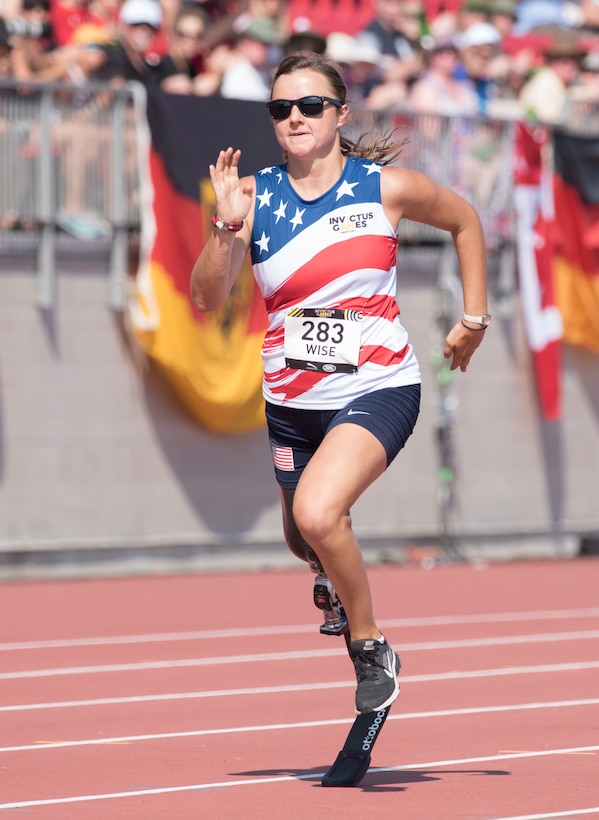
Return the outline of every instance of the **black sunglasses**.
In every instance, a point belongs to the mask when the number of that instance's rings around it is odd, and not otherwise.
[[[270,101],[266,103],[269,112],[272,119],[281,121],[286,119],[290,116],[293,106],[296,105],[303,116],[310,117],[315,117],[320,115],[323,111],[325,101],[330,103],[339,108],[344,104],[339,100],[325,96],[310,95],[294,100],[279,99]]]

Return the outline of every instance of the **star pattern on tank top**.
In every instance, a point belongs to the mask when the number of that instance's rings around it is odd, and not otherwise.
[[[266,206],[270,207],[270,200],[274,194],[274,193],[266,189],[261,195],[257,193],[256,197],[260,203],[259,208]]]
[[[281,218],[286,218],[286,209],[288,203],[281,200],[279,206],[277,210],[273,212],[276,217],[276,221],[277,225]]]
[[[290,199],[284,184],[285,170],[284,166],[269,166],[256,173],[257,188],[256,193],[256,212],[267,210],[274,218],[274,225],[288,225],[293,234],[298,234],[323,215],[319,209],[325,208],[324,203],[315,204],[306,217],[307,207],[302,208]],[[346,178],[329,192],[335,203],[348,198],[353,201],[357,195],[354,189],[360,186],[360,180],[351,182]],[[271,248],[271,235],[267,228],[268,233],[263,230],[260,239],[255,240],[255,246],[261,258],[276,252],[276,247]],[[382,166],[375,162],[362,162],[361,171],[364,182],[367,176],[381,173]],[[295,205],[295,213],[288,207]],[[279,239],[275,243],[278,248]]]
[[[259,238],[256,243],[260,249],[261,252],[267,252],[270,240],[270,236],[268,238],[263,230],[260,240]]]
[[[294,216],[290,221],[292,225],[294,231],[299,225],[303,224],[302,217],[306,210],[305,208],[300,210],[296,205],[296,212]]]
[[[336,202],[343,196],[347,196],[356,197],[352,189],[360,184],[358,182],[350,183],[345,179],[337,189],[336,194]]]

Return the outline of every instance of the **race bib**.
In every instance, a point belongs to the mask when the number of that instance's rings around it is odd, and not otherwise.
[[[284,333],[284,353],[287,366],[298,369],[330,373],[339,372],[356,372],[359,363],[362,323],[362,311],[322,308],[294,308],[286,315]]]

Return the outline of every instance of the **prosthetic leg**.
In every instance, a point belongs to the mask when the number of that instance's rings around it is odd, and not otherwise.
[[[326,635],[333,635],[335,636],[344,635],[349,632],[348,621],[343,607],[331,582],[326,576],[321,566],[320,568],[315,570],[317,574],[314,580],[313,597],[314,603],[316,607],[323,611],[324,617],[324,621],[320,627],[320,633]]]
[[[292,513],[292,507],[294,490],[281,488],[284,528],[286,541],[291,551],[299,558],[307,562],[316,576],[314,580],[313,597],[315,606],[324,613],[324,621],[320,628],[321,634],[340,636],[348,633],[349,629],[346,615],[342,605],[332,584],[328,579],[317,555],[302,536],[295,524]]]
[[[315,552],[303,538],[296,526],[292,514],[293,490],[281,489],[285,537],[290,550],[299,558],[307,562],[316,576],[314,580],[313,595],[315,606],[324,613],[324,621],[320,628],[321,633],[327,635],[343,635],[350,659],[354,660],[348,621],[342,605]],[[333,764],[324,775],[321,782],[322,787],[355,787],[362,779],[370,766],[372,750],[391,707],[389,706],[375,713],[361,714],[356,717],[342,748]]]

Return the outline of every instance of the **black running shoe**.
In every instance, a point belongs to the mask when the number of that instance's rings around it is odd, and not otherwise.
[[[388,644],[386,640],[381,643],[375,639],[351,640],[350,649],[350,654],[353,660],[357,679],[356,704],[356,713],[363,714],[378,711],[390,705],[398,697],[400,689],[397,677],[401,664],[399,657]]]

